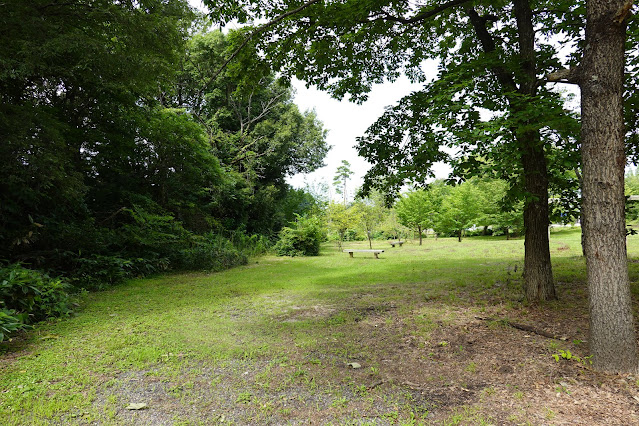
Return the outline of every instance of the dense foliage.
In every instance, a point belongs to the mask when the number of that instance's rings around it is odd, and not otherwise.
[[[273,248],[278,256],[315,256],[319,255],[321,242],[325,241],[325,227],[320,216],[300,216],[294,224],[290,227],[284,227],[280,232],[279,239]]]
[[[304,191],[294,190],[285,183],[286,176],[319,168],[326,153],[325,131],[313,112],[300,112],[292,100],[292,90],[266,67],[252,49],[246,49],[241,63],[218,73],[219,63],[244,35],[205,30],[209,25],[191,10],[186,0],[75,0],[64,2],[38,0],[27,2],[9,1],[0,6],[0,157],[0,261],[45,271],[52,276],[62,276],[75,288],[101,288],[131,277],[169,270],[201,269],[218,270],[246,262],[247,256],[266,250],[280,229],[311,208],[314,202]],[[17,323],[11,321],[26,312],[35,321],[57,313],[31,311],[13,306],[12,289],[2,293],[3,330],[8,333]],[[22,289],[49,295],[39,287],[42,282],[62,283],[26,269],[11,267]]]
[[[25,268],[18,264],[14,264],[0,269],[0,341],[19,330],[23,329],[30,324],[53,317],[69,315],[73,312],[74,302],[68,292],[70,285],[57,278],[52,278],[45,274]]]

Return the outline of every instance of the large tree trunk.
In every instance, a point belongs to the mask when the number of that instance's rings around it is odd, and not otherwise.
[[[611,372],[637,372],[637,347],[634,329],[627,264],[624,205],[624,169],[626,161],[624,149],[623,106],[624,49],[626,29],[625,18],[633,2],[625,0],[589,0],[587,4],[586,44],[580,83],[582,91],[581,111],[582,119],[583,206],[584,222],[581,227],[586,234],[585,247],[590,304],[590,344],[594,367],[599,370]]]

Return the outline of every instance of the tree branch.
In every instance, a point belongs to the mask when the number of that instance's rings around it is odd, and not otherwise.
[[[470,0],[452,0],[432,9],[419,13],[411,18],[406,18],[393,16],[386,13],[382,16],[374,18],[364,22],[372,22],[381,20],[385,21],[396,22],[405,24],[409,24],[419,22],[430,18],[438,14],[451,7],[457,6],[466,3],[470,2]]]
[[[230,56],[213,75],[206,84],[205,88],[215,80],[226,68],[231,61],[236,58],[240,51],[256,36],[262,33],[271,27],[280,22],[288,17],[298,13],[321,0],[309,0],[297,8],[281,14],[272,20],[260,26],[248,35],[243,42]]]
[[[580,85],[581,76],[581,66],[578,66],[567,69],[563,69],[549,74],[540,80],[538,80],[538,84],[543,84],[547,82],[555,82]]]
[[[474,8],[469,8],[467,12],[474,29],[485,53],[489,54],[496,51],[495,43],[491,35],[486,28],[486,23],[494,18],[492,17],[480,17]],[[502,86],[506,91],[517,91],[517,87],[515,82],[512,77],[503,66],[497,65],[490,68]]]

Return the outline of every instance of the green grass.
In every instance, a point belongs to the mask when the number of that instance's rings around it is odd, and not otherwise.
[[[0,361],[0,416],[5,424],[91,423],[116,424],[154,422],[152,409],[138,415],[122,409],[136,398],[151,398],[150,394],[140,394],[136,382],[162,389],[166,404],[184,408],[185,412],[172,420],[175,424],[206,423],[212,414],[232,423],[299,420],[300,409],[322,412],[338,424],[344,424],[353,408],[371,411],[381,400],[382,394],[366,386],[379,375],[383,350],[390,352],[405,336],[386,336],[384,349],[362,341],[360,322],[375,317],[381,328],[392,325],[412,327],[416,341],[424,342],[439,323],[453,323],[460,307],[478,312],[498,305],[521,310],[521,272],[523,265],[523,239],[469,238],[460,243],[453,239],[426,239],[421,247],[415,242],[396,249],[381,241],[374,244],[386,250],[377,261],[371,254],[357,253],[353,259],[326,243],[321,256],[306,258],[261,257],[246,266],[219,273],[178,274],[131,281],[112,290],[90,294],[76,317],[39,325],[25,340],[2,345],[5,352]],[[577,231],[567,230],[552,233],[551,252],[561,301],[548,304],[553,310],[574,299],[564,296],[583,291],[585,273]],[[398,393],[383,404],[403,422],[425,421],[428,409],[415,412],[416,405]],[[473,409],[461,408],[449,417],[447,424],[457,424],[460,418],[485,419]],[[351,358],[366,365],[362,373],[342,367]],[[629,256],[639,256],[639,237],[629,237]],[[629,263],[632,281],[639,281],[638,263]],[[295,390],[303,389],[304,402],[288,399]],[[470,361],[461,366],[472,376],[479,367]],[[200,411],[192,414],[185,407],[196,404]],[[364,248],[366,243],[347,243],[347,247]],[[639,288],[633,283],[633,294],[638,295]]]

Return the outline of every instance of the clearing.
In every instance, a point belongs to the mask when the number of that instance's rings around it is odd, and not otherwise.
[[[219,273],[178,274],[132,281],[104,292],[89,294],[77,317],[42,324],[26,336],[0,348],[0,417],[5,425],[47,424],[162,425],[211,424],[331,424],[384,425],[407,424],[625,424],[639,424],[639,381],[633,376],[608,376],[591,371],[588,361],[588,320],[585,275],[578,230],[553,231],[550,245],[560,301],[533,308],[520,301],[523,240],[484,238],[424,240],[423,247],[411,241],[375,260],[372,256],[348,257],[328,243],[319,257],[304,258],[259,257],[246,266]],[[632,287],[636,308],[639,283],[639,235],[628,238]],[[556,339],[512,327],[512,323],[529,326]],[[146,403],[146,409],[127,410],[131,403]],[[365,242],[347,244],[348,248],[365,248]]]

